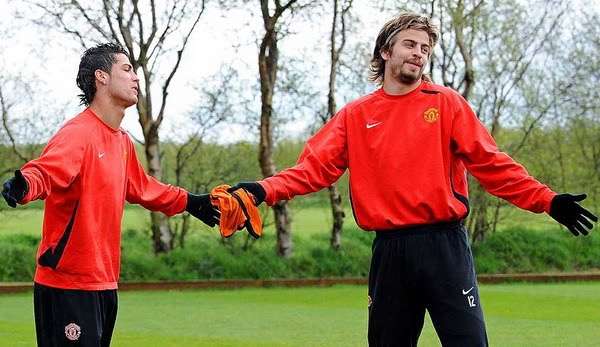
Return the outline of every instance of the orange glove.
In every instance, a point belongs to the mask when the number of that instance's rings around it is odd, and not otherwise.
[[[221,214],[219,228],[222,236],[227,238],[231,236],[237,231],[245,227],[251,236],[258,239],[262,234],[262,220],[258,208],[255,206],[253,197],[243,189],[239,189],[231,193],[227,192],[229,185],[221,185],[212,189],[210,195],[212,204],[220,210]]]

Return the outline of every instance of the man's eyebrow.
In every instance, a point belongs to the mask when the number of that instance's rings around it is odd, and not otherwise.
[[[418,43],[418,41],[414,41],[416,40],[406,38],[406,39],[401,40],[404,42],[417,43]],[[428,43],[422,43],[422,46],[427,46],[428,48],[430,47]]]

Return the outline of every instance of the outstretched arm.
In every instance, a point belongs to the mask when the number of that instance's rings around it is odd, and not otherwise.
[[[523,166],[516,162],[509,156],[498,149],[494,140],[487,130],[474,113],[468,103],[458,93],[453,100],[456,108],[454,113],[451,139],[455,154],[460,158],[469,172],[478,180],[488,193],[506,200],[516,206],[536,213],[549,212],[551,202],[556,194],[547,186],[541,183],[531,176]]]
[[[548,187],[529,175],[525,168],[516,162],[509,156],[498,149],[494,140],[475,115],[466,101],[457,95],[457,108],[453,121],[452,140],[456,152],[462,159],[467,169],[482,185],[489,193],[504,199],[521,208],[537,213],[546,212],[554,219],[568,228],[574,235],[585,234],[594,227],[591,221],[597,222],[597,217],[577,203],[585,199],[585,195],[557,194]]]
[[[198,195],[190,193],[181,188],[160,182],[145,172],[138,159],[133,144],[129,141],[129,156],[127,165],[128,169],[127,183],[126,200],[131,203],[139,204],[148,209],[154,211],[159,211],[169,216],[186,211],[206,224],[212,227],[219,223],[220,212],[212,206],[210,202],[210,198],[208,194],[202,194]]]
[[[68,188],[79,174],[85,150],[85,140],[78,129],[72,124],[67,124],[62,128],[51,138],[39,157],[26,163],[20,170],[15,171],[14,177],[4,182],[2,194],[4,198],[11,207],[16,207],[17,203],[24,204],[37,199],[46,199],[53,190]]]
[[[324,126],[312,137],[308,140],[295,166],[284,170],[259,182],[242,182],[232,188],[241,187],[253,194],[258,203],[266,201],[270,206],[280,200],[288,200],[298,195],[302,195],[318,191],[333,184],[345,171],[348,165],[347,160],[346,121],[346,110],[342,109]]]

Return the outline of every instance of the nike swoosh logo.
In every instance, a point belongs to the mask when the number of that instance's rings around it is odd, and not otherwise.
[[[468,293],[471,292],[474,288],[475,287],[471,287],[469,290],[465,291],[463,288],[462,293],[464,295],[470,294]]]
[[[381,124],[383,122],[378,122],[374,123],[370,123],[372,124],[367,123],[366,126],[367,129],[369,129],[377,126]]]
[[[98,156],[100,159],[106,154],[104,153],[100,153]]]

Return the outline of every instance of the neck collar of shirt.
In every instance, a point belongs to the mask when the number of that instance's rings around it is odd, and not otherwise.
[[[413,90],[405,94],[398,95],[390,94],[386,93],[383,87],[379,88],[376,93],[383,97],[387,99],[394,100],[410,97],[414,95],[420,91],[422,89],[426,82],[422,81],[421,82],[414,90]]]
[[[124,129],[120,127],[117,129],[112,128],[111,126],[104,122],[100,116],[95,113],[92,109],[88,107],[84,112],[86,112],[93,116],[96,120],[97,120],[105,127],[109,130],[114,133],[125,133],[125,131]]]

